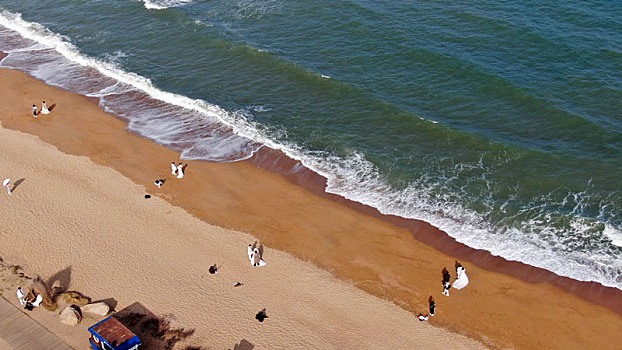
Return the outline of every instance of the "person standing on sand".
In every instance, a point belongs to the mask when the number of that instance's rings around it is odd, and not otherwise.
[[[177,167],[173,161],[171,164],[171,171],[172,175],[177,175]]]
[[[457,261],[456,260],[455,264],[457,275],[457,277],[453,284],[453,287],[457,290],[459,290],[467,286],[469,282],[468,276],[467,276],[465,268]]]
[[[7,188],[8,194],[10,195],[11,193],[10,178],[8,178],[3,181],[2,186]]]
[[[434,316],[435,312],[435,302],[433,296],[430,296],[429,299],[429,306],[430,316]]]
[[[249,244],[248,247],[248,253],[249,259],[251,262],[253,266],[264,266],[266,265],[265,261],[261,258],[261,255],[258,248],[254,248],[253,249],[251,244]]]
[[[449,296],[449,289],[451,288],[451,284],[448,282],[444,282],[443,285],[443,290],[442,294],[448,296]]]
[[[40,113],[44,114],[48,114],[51,112],[48,109],[45,101],[43,101],[42,104],[41,112]]]
[[[184,173],[183,169],[184,167],[181,162],[180,162],[178,166],[177,167],[177,178],[180,179],[184,177]]]
[[[21,287],[18,287],[17,291],[17,295],[21,305],[24,305],[25,301],[24,302],[25,295]]]
[[[36,119],[37,117],[37,109],[36,105],[33,104],[32,107],[33,115]]]
[[[449,289],[451,288],[450,279],[451,278],[450,274],[446,268],[445,266],[442,271],[443,278],[442,283],[443,287],[443,291],[442,294],[448,296],[449,296]]]

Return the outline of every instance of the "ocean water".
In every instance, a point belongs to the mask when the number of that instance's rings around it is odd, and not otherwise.
[[[489,1],[457,2],[340,0],[332,2],[265,0],[81,0],[0,0],[0,50],[9,53],[0,66],[20,69],[48,83],[100,99],[100,106],[126,120],[130,130],[183,153],[182,158],[226,162],[248,159],[257,149],[266,146],[281,150],[328,179],[327,191],[377,208],[384,213],[427,220],[464,244],[566,276],[622,289],[622,6],[617,2],[593,1]]]

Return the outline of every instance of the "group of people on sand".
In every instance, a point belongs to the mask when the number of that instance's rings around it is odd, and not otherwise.
[[[266,265],[266,262],[263,260],[261,250],[257,246],[257,241],[253,244],[249,244],[247,249],[248,257],[252,265],[257,267]],[[255,317],[259,322],[263,322],[268,316],[266,313],[266,308],[264,308],[256,314]],[[208,272],[213,275],[217,274],[220,268],[216,263],[208,268]],[[239,282],[235,282],[233,286],[238,287],[243,286],[243,283]]]
[[[188,164],[182,164],[180,161],[178,165],[175,165],[175,162],[171,162],[171,171],[172,175],[175,175],[178,179],[182,179],[184,176],[184,171],[187,165]],[[155,179],[154,184],[159,188],[167,181],[164,179]]]
[[[249,244],[247,250],[247,254],[252,266],[259,267],[266,266],[266,262],[263,260],[262,253],[262,246],[257,247],[257,241],[253,244]],[[176,165],[174,161],[171,164],[171,174],[176,176],[179,180],[185,176],[184,172],[187,165],[180,162]],[[218,274],[221,266],[214,264],[208,267],[209,274],[214,275]],[[259,322],[263,322],[265,318],[269,318],[268,317],[264,309],[257,313],[255,317]],[[154,181],[156,186],[161,187],[165,183],[166,179],[158,179]],[[235,282],[233,287],[239,287],[244,285],[240,282]],[[145,196],[145,198],[151,198],[149,197]]]
[[[43,299],[42,295],[38,294],[33,291],[30,292],[33,294],[34,299],[33,301],[29,300],[29,299],[24,292],[21,287],[18,287],[17,292],[17,296],[21,305],[23,305],[26,310],[32,311],[35,307],[39,307]]]
[[[38,116],[38,114],[50,114],[50,110],[49,110],[45,101],[44,102],[43,100],[41,109],[38,113],[37,106],[34,104],[32,105],[32,109],[33,115],[36,119]]]
[[[469,281],[468,277],[466,273],[466,269],[457,261],[455,261],[455,267],[457,276],[453,284],[453,288],[458,290],[462,289],[468,285]],[[443,289],[442,294],[449,297],[449,291],[451,287],[452,289],[452,284],[450,283],[451,275],[445,266],[442,271],[442,283]],[[434,316],[435,310],[436,305],[433,296],[430,296],[428,300],[429,308],[429,314],[425,315],[421,313],[417,316],[420,321],[427,321],[430,316]]]

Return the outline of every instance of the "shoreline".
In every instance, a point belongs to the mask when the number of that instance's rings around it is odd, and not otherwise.
[[[622,297],[622,290],[614,287],[605,286],[598,282],[577,280],[573,278],[559,275],[547,269],[534,266],[518,261],[512,261],[493,254],[486,250],[474,248],[459,242],[444,231],[423,220],[411,219],[389,214],[383,214],[377,209],[365,204],[350,200],[340,195],[332,194],[325,191],[327,179],[304,166],[300,161],[291,158],[281,151],[270,148],[264,145],[248,159],[240,161],[249,163],[255,167],[276,174],[301,187],[319,196],[345,205],[361,213],[380,219],[398,227],[404,228],[410,231],[414,238],[444,253],[474,264],[489,271],[500,273],[515,277],[529,283],[547,283],[590,302],[603,306],[617,313],[622,315],[622,303],[615,302]],[[99,98],[84,96],[92,103],[99,107]],[[0,51],[0,61],[9,54]],[[126,119],[110,114],[114,117],[127,123]],[[130,132],[136,136],[143,138],[143,136]]]
[[[271,247],[291,253],[354,283],[359,288],[393,302],[412,313],[425,310],[425,300],[429,294],[440,295],[440,270],[444,264],[451,268],[454,259],[471,254],[482,261],[489,260],[481,251],[466,252],[464,247],[458,247],[455,254],[448,254],[421,243],[426,236],[415,242],[412,231],[427,235],[433,247],[436,234],[421,221],[408,229],[351,208],[342,197],[326,194],[322,195],[296,185],[284,176],[273,174],[276,168],[286,169],[284,160],[276,163],[268,157],[260,159],[261,152],[250,160],[233,164],[212,163],[191,161],[187,175],[201,179],[191,189],[174,184],[163,186],[161,196],[207,222],[245,232],[251,232]],[[451,298],[436,300],[440,307],[447,310],[449,315],[439,315],[433,320],[433,324],[482,340],[495,346],[531,347],[537,344],[556,348],[552,339],[523,339],[541,323],[532,321],[533,315],[545,308],[564,314],[559,325],[565,324],[577,308],[584,311],[576,321],[577,329],[599,329],[591,318],[588,323],[585,318],[595,306],[547,285],[525,283],[508,276],[482,270],[463,260],[473,283],[463,291],[454,292]],[[179,154],[128,132],[123,121],[96,108],[88,98],[63,91],[58,96],[71,95],[78,102],[74,114],[98,115],[99,119],[90,121],[78,116],[63,115],[63,121],[46,120],[41,123],[33,123],[33,118],[27,119],[22,107],[28,98],[18,98],[19,106],[11,106],[12,117],[2,116],[4,126],[39,136],[42,140],[53,144],[65,153],[87,156],[96,163],[112,167],[146,188],[152,185],[153,177],[166,171],[170,160],[177,160]],[[521,290],[536,305],[530,308],[515,300],[506,302],[489,290],[499,290],[499,286],[513,294]],[[58,89],[39,82],[24,81],[19,84],[21,90],[35,89],[38,95],[48,96]],[[610,326],[621,323],[620,316],[603,309],[599,313],[613,322]],[[276,165],[270,174],[259,169],[251,162]],[[482,315],[492,319],[474,325],[470,315]],[[496,319],[508,322],[504,329],[495,330]],[[308,184],[318,183],[304,173],[297,181],[304,178]],[[576,330],[572,336],[585,341],[587,336]],[[196,192],[209,194],[208,198],[192,198]],[[292,200],[302,204],[303,208],[292,206]],[[507,328],[522,331],[509,335]],[[136,155],[131,149],[140,149],[144,154]],[[550,277],[535,274],[542,281]],[[549,305],[545,305],[547,299],[556,299]],[[253,180],[252,186],[248,184],[247,176]],[[342,202],[325,197],[339,197]],[[567,310],[569,304],[580,305]],[[17,71],[2,69],[0,73]],[[26,75],[20,72],[6,75]],[[52,115],[63,114],[55,110]],[[95,130],[104,135],[94,135]]]
[[[383,214],[376,208],[325,191],[326,179],[322,176],[303,166],[300,162],[289,157],[282,152],[267,147],[263,147],[249,159],[244,161],[250,163],[257,167],[277,174],[317,195],[342,204],[359,212],[382,220],[410,231],[414,238],[442,252],[492,272],[500,273],[517,278],[528,283],[547,283],[585,300],[605,307],[621,315],[622,311],[622,290],[612,287],[605,286],[598,282],[590,281],[583,281],[555,274],[554,272],[518,261],[512,261],[492,254],[488,251],[471,247],[459,242],[444,231],[423,220],[411,219],[389,214]]]

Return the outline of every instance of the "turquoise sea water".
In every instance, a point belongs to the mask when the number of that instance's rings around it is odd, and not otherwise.
[[[378,208],[381,212],[429,221],[465,244],[567,276],[622,288],[622,8],[619,2],[571,1],[488,1],[456,2],[343,0],[331,2],[264,0],[203,1],[199,0],[102,1],[0,0],[0,50],[10,54],[0,66],[18,68],[43,80],[83,94],[100,97],[102,107],[126,119],[131,130],[180,151],[185,158],[224,161],[246,159],[263,144],[281,150],[328,178],[328,191]]]

